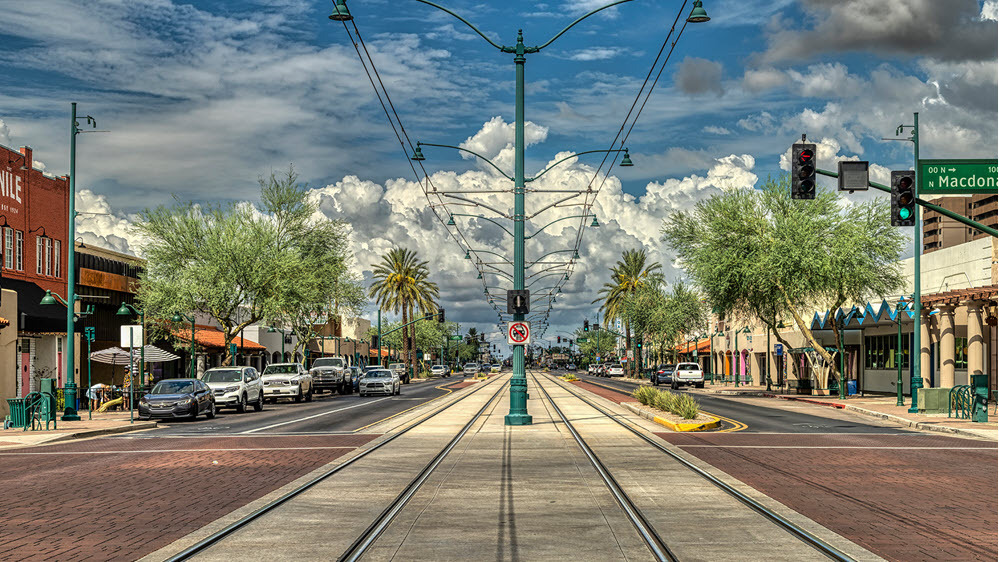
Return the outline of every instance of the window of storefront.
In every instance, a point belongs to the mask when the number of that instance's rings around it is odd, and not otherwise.
[[[13,251],[14,247],[13,242],[13,229],[5,226],[4,231],[4,267],[8,269],[13,269],[14,261]]]
[[[24,270],[23,259],[23,241],[24,235],[23,231],[18,230],[16,233],[16,268],[19,272]]]
[[[44,274],[48,276],[52,275],[52,239],[46,237],[44,243]]]
[[[967,352],[968,350],[968,342],[967,338],[956,337],[955,340],[955,369],[968,369],[968,364]]]
[[[881,369],[885,370],[896,369],[897,347],[898,339],[897,335],[881,335],[877,336],[865,336],[865,369]],[[902,343],[902,368],[909,368],[909,340],[907,334],[903,334]]]
[[[43,246],[44,248],[43,239],[41,236],[36,236],[36,271],[37,275],[43,275]]]
[[[54,244],[54,276],[58,278],[61,277],[61,241],[55,239]]]

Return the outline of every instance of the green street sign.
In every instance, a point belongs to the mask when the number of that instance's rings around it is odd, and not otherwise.
[[[994,194],[997,190],[997,159],[919,159],[919,194],[965,195],[970,194]]]
[[[589,339],[585,338],[577,338],[576,341],[578,343],[587,343]]]
[[[450,336],[450,340],[453,341],[460,341],[464,338],[462,336],[458,335],[456,336]]]

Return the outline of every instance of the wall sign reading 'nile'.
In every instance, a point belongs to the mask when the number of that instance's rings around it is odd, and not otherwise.
[[[17,212],[17,209],[8,209],[8,204],[15,202],[21,205],[23,188],[22,181],[22,177],[14,173],[9,169],[5,170],[0,170],[0,197],[2,197],[3,209]]]

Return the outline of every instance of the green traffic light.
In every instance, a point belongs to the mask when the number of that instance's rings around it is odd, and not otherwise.
[[[900,209],[899,210],[899,218],[903,220],[906,220],[910,218],[911,214],[911,210],[907,208],[902,208]]]

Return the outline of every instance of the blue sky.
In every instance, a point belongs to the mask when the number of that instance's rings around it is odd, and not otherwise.
[[[74,2],[53,0],[9,5],[0,26],[0,145],[31,145],[40,164],[53,173],[67,173],[67,125],[70,100],[111,133],[82,136],[79,167],[80,207],[110,214],[81,219],[80,229],[95,240],[120,250],[139,251],[128,225],[135,210],[173,200],[234,201],[255,199],[257,177],[293,164],[322,200],[326,215],[353,222],[359,272],[368,275],[372,256],[403,240],[440,268],[438,283],[461,301],[456,307],[474,323],[496,318],[482,300],[482,288],[441,225],[426,210],[427,204],[341,24],[329,20],[331,1],[185,1],[161,0]],[[920,111],[924,157],[996,157],[996,2],[975,0],[704,0],[711,22],[686,27],[627,143],[636,166],[616,169],[592,207],[608,229],[585,234],[579,261],[558,308],[562,325],[577,324],[610,266],[627,247],[646,246],[674,278],[682,276],[656,235],[663,216],[725,188],[747,188],[782,171],[782,156],[802,132],[820,143],[820,167],[835,168],[836,158],[859,158],[875,162],[874,175],[884,180],[888,170],[911,166],[911,144],[880,141]],[[513,56],[499,53],[452,16],[415,1],[354,0],[348,4],[411,139],[476,147],[506,166],[513,110]],[[561,153],[608,147],[683,3],[638,1],[610,9],[583,22],[527,62],[528,173],[536,173]],[[442,0],[442,4],[473,22],[497,43],[512,44],[520,27],[529,46],[542,43],[582,13],[603,3],[593,0],[554,0],[550,2]],[[463,186],[503,183],[480,163],[446,150],[428,149],[426,167],[437,183]],[[585,157],[551,173],[551,185],[585,184],[599,160]],[[496,232],[484,224],[467,224],[474,245],[503,246]],[[559,228],[546,243],[571,245],[577,231]]]

